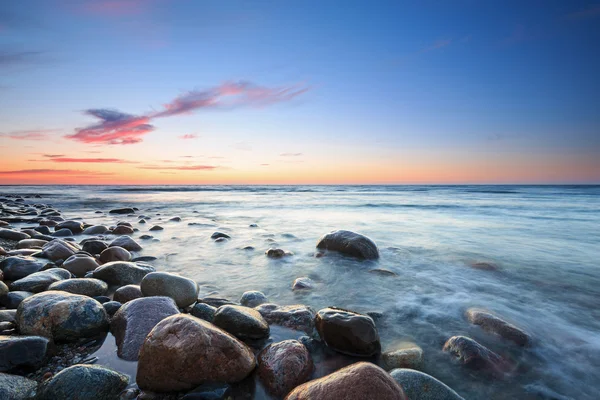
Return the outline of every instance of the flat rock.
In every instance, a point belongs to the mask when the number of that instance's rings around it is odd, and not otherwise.
[[[0,269],[2,269],[5,280],[12,281],[16,281],[39,271],[44,267],[45,263],[43,260],[27,256],[10,256],[1,261],[0,262]]]
[[[29,239],[31,237],[28,234],[10,229],[4,228],[0,228],[0,239],[10,240],[15,241],[20,241],[25,239]]]
[[[520,346],[525,346],[529,344],[531,340],[529,334],[514,325],[507,322],[490,312],[482,309],[471,308],[466,311],[466,317],[472,324],[480,326],[485,331],[499,336],[507,340],[512,341]]]
[[[109,214],[134,214],[135,212],[136,211],[132,208],[117,208],[119,209],[114,209],[109,211]]]
[[[232,383],[241,381],[251,373],[255,366],[255,358],[250,348],[230,334],[205,321],[183,314],[179,314],[165,319],[158,323],[146,338],[140,351],[137,373],[137,384],[143,390],[159,392],[186,391],[208,382]]]
[[[130,252],[125,249],[120,247],[115,246],[113,247],[109,247],[101,252],[99,258],[101,263],[106,263],[118,261],[130,261],[132,257]]]
[[[379,353],[381,348],[378,332],[374,322],[371,317],[350,311],[331,307],[320,310],[315,317],[315,326],[322,340],[331,348],[341,353],[356,356],[362,356],[367,357],[375,355]]]
[[[113,296],[113,300],[124,304],[132,300],[139,298],[144,297],[139,285],[129,284],[131,285],[126,285],[118,288],[115,292]]]
[[[104,264],[92,272],[93,277],[104,281],[110,285],[122,286],[130,284],[139,284],[146,274],[156,271],[152,266],[122,261],[116,261]]]
[[[254,308],[255,307],[268,302],[268,300],[265,294],[259,291],[247,291],[242,294],[240,299],[240,303],[242,306]]]
[[[218,308],[213,320],[215,325],[241,339],[261,339],[269,336],[270,329],[268,324],[258,311],[248,307],[233,305],[225,305]]]
[[[110,329],[116,340],[118,350],[117,355],[126,360],[133,361],[138,360],[139,351],[149,332],[161,321],[166,318],[179,313],[177,306],[170,297],[150,297],[134,299],[122,305],[112,318]]]
[[[510,364],[500,356],[474,340],[464,336],[454,336],[447,340],[443,347],[443,351],[447,352],[455,357],[457,362],[469,368],[476,370],[485,372],[497,376],[501,376],[510,370]]]
[[[38,336],[4,336],[0,335],[0,372],[9,372],[24,369],[36,369],[41,365],[46,355],[48,344],[48,339]]]
[[[48,290],[55,290],[92,297],[103,296],[108,290],[108,285],[102,280],[91,278],[78,278],[74,279],[67,279],[53,283],[48,288]]]
[[[379,258],[379,252],[377,246],[372,240],[365,236],[354,232],[343,230],[336,230],[322,236],[317,243],[316,247],[322,250],[330,250],[339,252],[344,254],[363,259],[371,260]]]
[[[465,400],[453,390],[442,382],[431,376],[422,372],[411,369],[395,369],[389,374],[402,388],[407,397],[411,400]]]
[[[269,344],[266,348],[262,350],[258,356],[258,376],[268,392],[277,397],[285,397],[291,390],[309,380],[313,371],[313,362],[308,350],[303,344],[296,340],[286,340],[281,342]]]
[[[165,296],[173,298],[180,308],[184,308],[197,302],[199,289],[198,284],[194,281],[176,274],[165,272],[151,272],[144,277],[140,284],[141,292],[146,296]]]
[[[0,399],[15,400],[29,400],[32,398],[32,394],[35,390],[37,386],[37,382],[18,375],[12,375],[4,373],[0,373]]]
[[[316,399],[339,400],[408,400],[402,389],[390,375],[382,369],[373,364],[366,362],[358,362],[337,371],[324,377],[307,382],[295,388],[286,398],[286,400],[312,400]]]
[[[11,290],[18,291],[23,291],[37,293],[45,291],[52,283],[71,278],[71,273],[65,269],[59,268],[53,268],[46,270],[37,272],[15,281],[11,284]]]
[[[271,303],[267,303],[255,307],[255,308],[269,324],[280,325],[291,329],[304,331],[309,334],[312,334],[314,330],[314,321],[315,313],[311,308],[304,305],[297,305],[281,306]]]
[[[142,246],[137,243],[134,239],[128,236],[121,236],[116,238],[110,243],[109,247],[112,247],[117,246],[125,249],[131,252],[132,251],[140,251],[142,250]]]
[[[64,261],[61,267],[71,272],[74,276],[79,277],[83,277],[89,272],[94,270],[100,266],[95,259],[87,255],[78,253],[71,256]]]

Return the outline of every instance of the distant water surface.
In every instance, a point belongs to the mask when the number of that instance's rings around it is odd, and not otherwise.
[[[262,290],[275,304],[306,304],[316,309],[332,305],[360,311],[382,311],[385,317],[378,323],[384,350],[404,341],[415,342],[425,350],[425,371],[443,381],[467,399],[600,399],[600,186],[8,186],[0,187],[0,193],[42,193],[44,201],[60,209],[67,218],[82,217],[86,222],[110,225],[125,219],[141,230],[134,237],[149,233],[159,240],[142,242],[142,255],[157,256],[156,269],[181,273],[201,283],[201,296],[219,296],[237,299],[246,290]],[[518,369],[513,377],[496,381],[458,366],[440,350],[445,340],[452,335],[468,335],[497,352],[518,361]],[[348,229],[370,236],[380,247],[381,259],[376,262],[361,262],[340,256],[314,257],[316,241],[322,234],[335,229]],[[488,308],[533,334],[534,345],[524,350],[491,336],[466,322],[464,311],[473,306]],[[108,209],[131,205],[152,218],[145,225],[137,224],[137,217],[108,215]],[[295,293],[290,289],[294,278],[308,276],[317,283],[311,292]],[[269,260],[263,252],[273,246],[294,252],[294,256],[279,260]],[[478,261],[497,263],[499,271],[480,271],[467,266]],[[232,240],[216,244],[209,236],[216,230],[228,233]],[[366,272],[374,268],[385,268],[397,273],[399,277],[380,276]],[[154,224],[164,225],[165,231],[146,232]],[[167,221],[174,216],[181,216],[182,222]],[[240,249],[249,245],[256,247],[254,251]]]

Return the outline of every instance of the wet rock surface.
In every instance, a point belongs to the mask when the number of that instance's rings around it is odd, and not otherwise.
[[[315,326],[322,340],[331,348],[344,354],[367,357],[375,355],[379,353],[381,348],[378,331],[372,318],[368,316],[356,313],[351,311],[331,307],[320,310],[315,317]]]
[[[269,324],[274,324],[279,325],[296,330],[303,331],[310,334],[314,331],[314,319],[315,313],[311,308],[304,305],[299,305],[281,306],[271,303],[267,303],[256,307],[255,308]]]
[[[116,261],[104,264],[92,272],[92,277],[106,281],[109,285],[122,286],[132,284],[138,285],[147,274],[155,271],[154,267],[147,265],[136,263]]]
[[[317,243],[317,248],[323,250],[328,250],[335,251],[355,257],[363,259],[372,260],[379,258],[379,252],[377,246],[372,240],[365,236],[354,232],[343,230],[336,230],[322,236]]]
[[[389,373],[393,379],[401,386],[408,399],[413,400],[465,400],[453,390],[442,382],[431,376],[422,372],[411,369],[395,369]]]
[[[520,346],[527,346],[531,341],[529,334],[514,325],[510,324],[491,312],[481,309],[471,308],[466,311],[466,316],[469,322],[480,327],[485,331],[499,336],[505,339],[513,342]]]
[[[225,305],[218,308],[214,316],[213,321],[215,325],[241,339],[261,339],[269,336],[270,329],[268,324],[258,311],[248,307],[232,305]]]
[[[47,270],[37,272],[15,281],[11,284],[11,290],[18,291],[24,291],[34,293],[38,293],[46,290],[53,283],[71,278],[71,273],[65,269],[59,268],[52,268]]]
[[[68,279],[52,283],[48,288],[48,290],[55,290],[62,291],[74,294],[84,295],[90,297],[94,297],[101,296],[107,293],[108,289],[108,286],[105,282],[98,279],[90,278],[77,278],[73,279]]]
[[[26,369],[35,369],[41,365],[46,355],[48,344],[48,339],[43,337],[35,336],[4,336],[0,335],[0,372],[8,372]]]
[[[125,285],[117,289],[113,295],[113,300],[124,304],[132,300],[139,298],[144,297],[143,293],[142,293],[139,285]]]
[[[470,338],[463,336],[454,336],[447,340],[443,347],[443,351],[448,353],[455,357],[457,362],[469,368],[491,374],[499,377],[510,370],[511,366],[507,361],[497,354]]]
[[[278,397],[283,397],[297,386],[309,380],[313,371],[313,362],[308,350],[303,344],[295,340],[287,340],[277,343],[271,344],[261,351],[257,358],[258,362],[258,367],[257,372],[263,385],[266,387],[268,392]]]
[[[179,275],[166,272],[151,272],[142,279],[140,286],[142,293],[146,296],[166,296],[174,299],[178,307],[183,308],[193,304],[197,301],[199,288],[197,282]]]
[[[34,381],[21,376],[4,373],[0,373],[0,399],[15,400],[30,400],[37,386],[37,382]]]

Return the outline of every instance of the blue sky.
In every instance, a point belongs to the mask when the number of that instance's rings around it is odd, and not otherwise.
[[[56,162],[36,158],[36,154],[47,150],[73,160],[61,164],[61,170],[100,169],[116,182],[123,181],[123,168],[142,182],[160,181],[156,159],[167,159],[179,166],[189,165],[177,158],[188,154],[198,158],[194,164],[215,167],[184,175],[186,182],[286,182],[326,182],[318,177],[324,170],[331,171],[331,182],[375,183],[450,182],[599,182],[600,178],[600,2],[588,1],[434,1],[412,2],[390,1],[269,1],[115,0],[78,1],[60,0],[1,2],[0,8],[0,146],[21,149],[0,164],[0,182],[64,181],[59,172],[40,172],[56,167]],[[99,122],[85,110],[109,109],[136,116],[150,116],[151,130],[133,145],[64,138]],[[226,107],[195,106],[188,112],[164,118],[153,115],[190,91],[201,93],[237,81],[250,82],[270,99],[257,101],[254,93]],[[113,161],[80,161],[91,154],[100,159],[128,161],[125,166],[109,165]],[[274,94],[273,89],[297,89],[298,95],[281,97]],[[184,135],[193,135],[196,139],[179,139]],[[154,169],[139,168],[151,162]]]

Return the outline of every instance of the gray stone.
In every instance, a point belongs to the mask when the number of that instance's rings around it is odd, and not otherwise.
[[[359,258],[364,259],[379,259],[379,253],[376,245],[372,240],[365,236],[354,232],[343,230],[337,230],[324,235],[320,238],[317,244],[317,248],[324,250],[330,250],[335,251]]]
[[[265,294],[259,291],[248,291],[243,293],[240,300],[240,305],[253,308],[268,302],[268,300]]]
[[[18,291],[12,291],[0,298],[0,304],[6,308],[10,310],[16,310],[21,302],[25,299],[34,295],[30,292]]]
[[[45,257],[53,261],[61,260],[65,260],[80,250],[79,246],[71,242],[59,239],[55,239],[42,247]]]
[[[144,296],[165,296],[173,298],[180,308],[184,308],[196,302],[198,298],[198,294],[199,288],[197,283],[191,279],[180,276],[176,274],[165,272],[153,272],[146,275],[141,282],[140,287]]]
[[[203,303],[196,303],[192,309],[190,313],[193,316],[204,320],[209,322],[213,321],[217,308],[207,304]]]
[[[423,361],[423,350],[418,346],[413,344],[411,345],[382,353],[381,359],[383,364],[384,369],[389,370],[400,368],[420,369]]]
[[[142,246],[137,243],[134,239],[128,236],[120,236],[116,238],[110,243],[109,247],[115,247],[115,246],[123,248],[131,252],[132,251],[140,251],[142,250]]]
[[[100,263],[107,263],[117,261],[130,261],[132,257],[130,252],[123,248],[116,246],[110,247],[102,251],[100,255]]]
[[[63,228],[61,229],[59,229],[52,233],[51,236],[56,237],[68,237],[73,235],[73,234],[69,229]]]
[[[295,279],[292,285],[292,290],[307,290],[312,289],[314,285],[314,281],[311,279],[307,277],[300,277],[296,279]]]
[[[37,382],[34,381],[21,376],[2,373],[0,373],[0,399],[13,400],[30,400],[37,386]]]
[[[270,329],[268,324],[258,311],[247,307],[231,305],[225,305],[218,308],[213,320],[214,324],[241,339],[261,339],[269,336]]]
[[[103,225],[94,225],[96,226],[91,226],[85,229],[82,233],[86,235],[99,235],[107,233],[109,231],[108,227],[107,227]]]
[[[390,374],[395,381],[401,386],[407,396],[411,400],[465,400],[453,390],[442,382],[431,376],[422,372],[411,369],[394,369]]]
[[[3,272],[5,280],[12,281],[18,280],[31,274],[39,271],[44,267],[45,263],[43,260],[36,258],[25,256],[10,256],[1,261],[0,262],[0,268]]]
[[[115,291],[113,296],[113,300],[124,304],[132,300],[139,298],[144,297],[139,285],[135,285],[131,284],[132,285],[126,285],[119,288]]]
[[[89,253],[93,255],[97,255],[103,253],[101,252],[108,248],[108,246],[104,241],[100,240],[87,240],[82,242],[82,250]]]
[[[99,267],[99,265],[94,258],[86,255],[78,253],[71,256],[65,260],[61,267],[69,271],[77,277],[83,277],[89,272],[94,270]]]
[[[108,285],[102,280],[91,278],[78,278],[74,279],[68,279],[52,283],[48,288],[48,290],[56,290],[68,292],[68,293],[84,295],[90,297],[95,297],[104,295],[108,290]]]
[[[49,241],[37,239],[25,239],[20,241],[19,241],[16,247],[18,249],[27,249],[42,248]]]
[[[279,306],[271,303],[267,303],[256,307],[255,308],[269,324],[280,325],[291,329],[304,331],[309,334],[314,333],[314,321],[315,313],[311,308],[304,305]]]
[[[16,310],[17,309],[12,309],[8,310],[0,310],[0,322],[15,322]]]
[[[0,336],[0,372],[10,372],[25,369],[36,369],[41,365],[46,355],[48,344],[48,339],[38,336]]]
[[[65,269],[59,268],[52,268],[50,269],[34,273],[26,277],[13,282],[11,285],[11,290],[18,291],[23,291],[37,293],[45,291],[52,283],[71,278],[71,273]]]
[[[0,228],[0,239],[10,240],[15,241],[19,241],[24,239],[28,239],[31,237],[28,234],[10,229],[4,228]]]
[[[368,316],[354,312],[332,307],[319,310],[315,318],[315,326],[322,340],[331,348],[341,353],[356,356],[362,356],[366,357],[373,356],[379,353],[381,349],[380,341],[377,329],[372,318]]]
[[[110,301],[103,303],[103,307],[104,307],[108,315],[111,317],[119,310],[122,305],[120,302],[116,301]]]
[[[106,263],[92,272],[92,276],[95,278],[100,279],[106,282],[110,285],[122,286],[130,284],[139,284],[147,273],[156,271],[152,266],[120,261]]]
[[[74,234],[78,234],[82,232],[83,232],[84,228],[83,222],[79,221],[68,220],[68,221],[61,222],[55,227],[55,231],[62,229],[67,229],[73,233]]]

